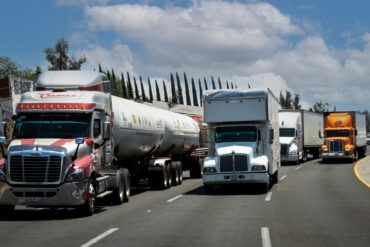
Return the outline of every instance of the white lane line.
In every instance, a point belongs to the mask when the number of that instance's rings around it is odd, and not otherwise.
[[[288,175],[283,175],[280,179],[280,181],[284,180],[287,176]]]
[[[168,200],[166,201],[169,203],[174,201],[182,197],[184,195],[179,195],[175,197]]]
[[[272,192],[269,192],[266,194],[265,201],[270,201],[271,200]]]
[[[261,230],[262,246],[265,247],[271,247],[271,242],[269,232],[269,228],[267,227],[262,227]]]
[[[80,246],[83,247],[88,247],[96,243],[107,236],[118,230],[120,228],[112,228],[103,233],[92,239],[86,243]]]
[[[294,169],[296,170],[300,170],[298,169],[302,168],[301,164],[300,166],[298,166]]]

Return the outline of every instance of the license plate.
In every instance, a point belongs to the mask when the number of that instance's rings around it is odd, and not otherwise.
[[[233,181],[239,180],[238,179],[238,175],[230,175],[230,179]]]
[[[38,202],[42,199],[39,197],[28,197],[27,196],[26,201],[31,202]]]

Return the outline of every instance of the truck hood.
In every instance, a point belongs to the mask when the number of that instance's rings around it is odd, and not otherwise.
[[[68,150],[75,150],[77,146],[77,144],[75,144],[75,139],[58,139],[52,138],[48,139],[42,138],[28,138],[24,139],[16,139],[12,140],[9,146],[9,148],[15,147],[18,146],[45,146],[62,147],[66,148]]]
[[[253,155],[253,150],[255,147],[255,143],[247,142],[237,142],[235,143],[220,143],[216,144],[216,151],[218,155],[222,155],[234,153],[242,154]]]
[[[279,141],[280,139],[280,144],[291,144],[293,142],[294,138],[295,137],[280,137]]]

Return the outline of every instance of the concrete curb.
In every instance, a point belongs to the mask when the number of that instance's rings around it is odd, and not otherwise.
[[[364,184],[369,188],[370,188],[370,156],[366,156],[366,157],[358,161],[354,166],[354,172],[357,178]]]

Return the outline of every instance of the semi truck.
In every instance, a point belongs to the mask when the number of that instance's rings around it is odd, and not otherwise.
[[[323,130],[324,126],[323,119],[323,114],[319,113],[316,113],[301,109],[284,109],[279,111],[280,146],[281,146],[281,163],[293,163],[298,164],[306,161],[308,155],[312,155],[316,159],[320,157],[322,142],[323,144]]]
[[[366,118],[364,114],[354,111],[344,111],[340,112],[324,112],[324,132],[325,140],[322,146],[322,161],[325,162],[331,159],[345,159],[353,161],[365,156],[367,148],[366,139]]]
[[[4,157],[0,162],[0,213],[5,214],[14,211],[16,205],[43,207],[60,207],[67,208],[71,207],[79,209],[82,215],[93,215],[96,199],[107,196],[115,205],[129,201],[131,185],[145,184],[158,189],[165,189],[182,183],[183,170],[189,167],[193,169],[192,176],[200,176],[201,172],[199,157],[190,155],[199,145],[199,126],[194,120],[187,116],[148,106],[111,95],[110,82],[106,75],[93,71],[49,71],[40,74],[35,83],[35,91],[24,93],[17,107],[13,134],[7,150],[1,149]],[[4,142],[5,138],[0,136],[0,141]]]
[[[207,193],[213,193],[215,185],[232,184],[258,184],[262,188],[264,192],[267,192],[272,184],[278,182],[278,170],[280,166],[280,151],[279,136],[278,113],[280,105],[277,99],[270,90],[266,88],[260,89],[251,89],[245,90],[233,89],[205,91],[203,98],[204,121],[206,122],[208,129],[208,156],[204,159],[203,170],[203,183]]]

